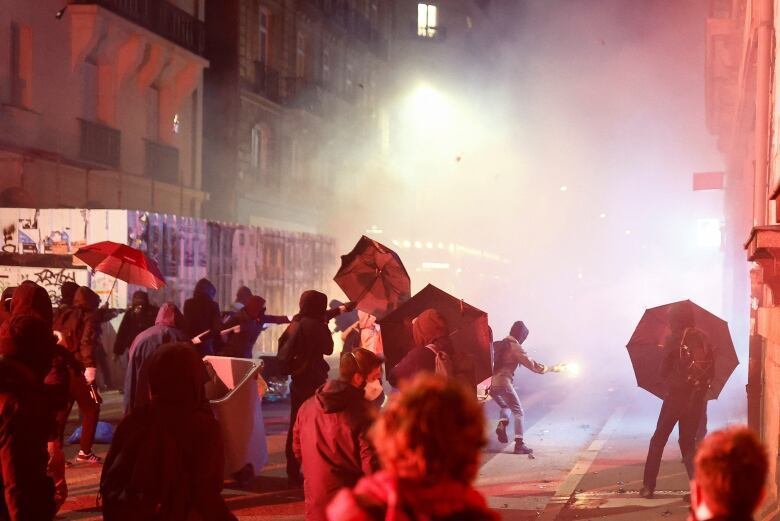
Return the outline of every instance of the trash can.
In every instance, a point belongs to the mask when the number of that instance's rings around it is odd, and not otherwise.
[[[258,393],[258,373],[262,368],[262,361],[249,359],[213,356],[207,356],[203,359],[210,364],[214,371],[214,381],[207,386],[207,394],[212,410],[220,424],[225,456],[225,476],[230,477],[237,473],[244,475],[248,472],[248,464],[253,476],[258,475],[268,460],[268,452],[262,410],[261,398]]]

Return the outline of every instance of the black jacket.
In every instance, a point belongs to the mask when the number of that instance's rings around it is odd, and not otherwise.
[[[221,315],[219,307],[215,301],[216,289],[212,283],[206,279],[202,279],[196,284],[192,298],[186,300],[183,308],[184,324],[184,331],[190,339],[208,330],[211,334],[204,338],[196,347],[202,356],[214,355],[220,346],[219,333],[222,327]]]
[[[146,293],[142,292],[137,292],[133,297],[134,305],[125,312],[119,327],[113,349],[114,355],[121,355],[129,349],[136,336],[143,331],[154,325],[159,308],[150,304]],[[137,299],[145,302],[138,305],[138,311],[135,310]]]

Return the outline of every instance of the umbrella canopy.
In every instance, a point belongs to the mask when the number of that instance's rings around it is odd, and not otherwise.
[[[363,235],[351,252],[341,257],[341,266],[334,278],[334,280],[351,300],[357,302],[358,309],[380,318],[396,308],[411,296],[410,278],[398,255],[393,251],[382,244]]]
[[[480,382],[492,375],[491,354],[491,336],[486,313],[476,308],[434,286],[429,284],[397,309],[380,320],[385,359],[388,373],[415,344],[412,335],[412,320],[429,307],[435,309],[446,319],[450,332],[450,338],[456,353],[462,359],[470,361],[475,370],[476,382]]]
[[[141,251],[126,245],[107,241],[103,241],[80,248],[74,255],[95,270],[132,284],[148,288],[158,289],[165,285],[164,279],[156,263],[150,259]]]
[[[671,303],[646,310],[627,345],[628,350],[636,376],[638,386],[663,399],[667,392],[667,382],[659,375],[664,353],[663,346],[666,338],[671,332],[669,321],[669,309],[679,303]],[[716,399],[730,376],[739,363],[729,331],[727,322],[687,299],[686,301],[692,308],[696,328],[705,333],[713,346],[714,366],[715,373],[707,399]]]

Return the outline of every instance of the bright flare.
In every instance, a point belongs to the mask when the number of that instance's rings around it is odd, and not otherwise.
[[[565,372],[574,377],[578,376],[580,372],[580,368],[579,364],[575,363],[568,363],[566,364],[565,365]]]

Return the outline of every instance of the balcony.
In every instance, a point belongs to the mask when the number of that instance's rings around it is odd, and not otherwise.
[[[158,142],[145,140],[145,161],[144,172],[145,176],[157,181],[175,184],[179,184],[179,151],[175,148]]]
[[[433,27],[420,27],[415,22],[410,25],[410,32],[413,37],[423,40],[440,41],[446,39],[447,33],[446,28],[441,26]]]
[[[285,97],[284,104],[290,108],[301,109],[316,115],[320,115],[322,110],[322,99],[320,86],[308,79],[295,77],[285,78]]]
[[[387,58],[388,42],[375,27],[373,27],[368,19],[353,8],[343,0],[304,0],[301,5],[310,13],[322,16],[331,23],[331,25],[341,31],[346,35],[362,42],[367,45],[369,49],[381,58]]]
[[[84,160],[113,168],[118,168],[120,161],[120,152],[121,134],[119,130],[107,126],[96,122],[79,119],[80,125],[80,148],[79,157]]]
[[[183,10],[164,0],[69,0],[69,4],[84,5],[96,5],[100,6],[194,53],[203,56],[205,47],[205,27],[203,22]]]
[[[278,71],[263,63],[255,60],[255,80],[251,90],[256,93],[276,103],[280,102],[280,75]]]

